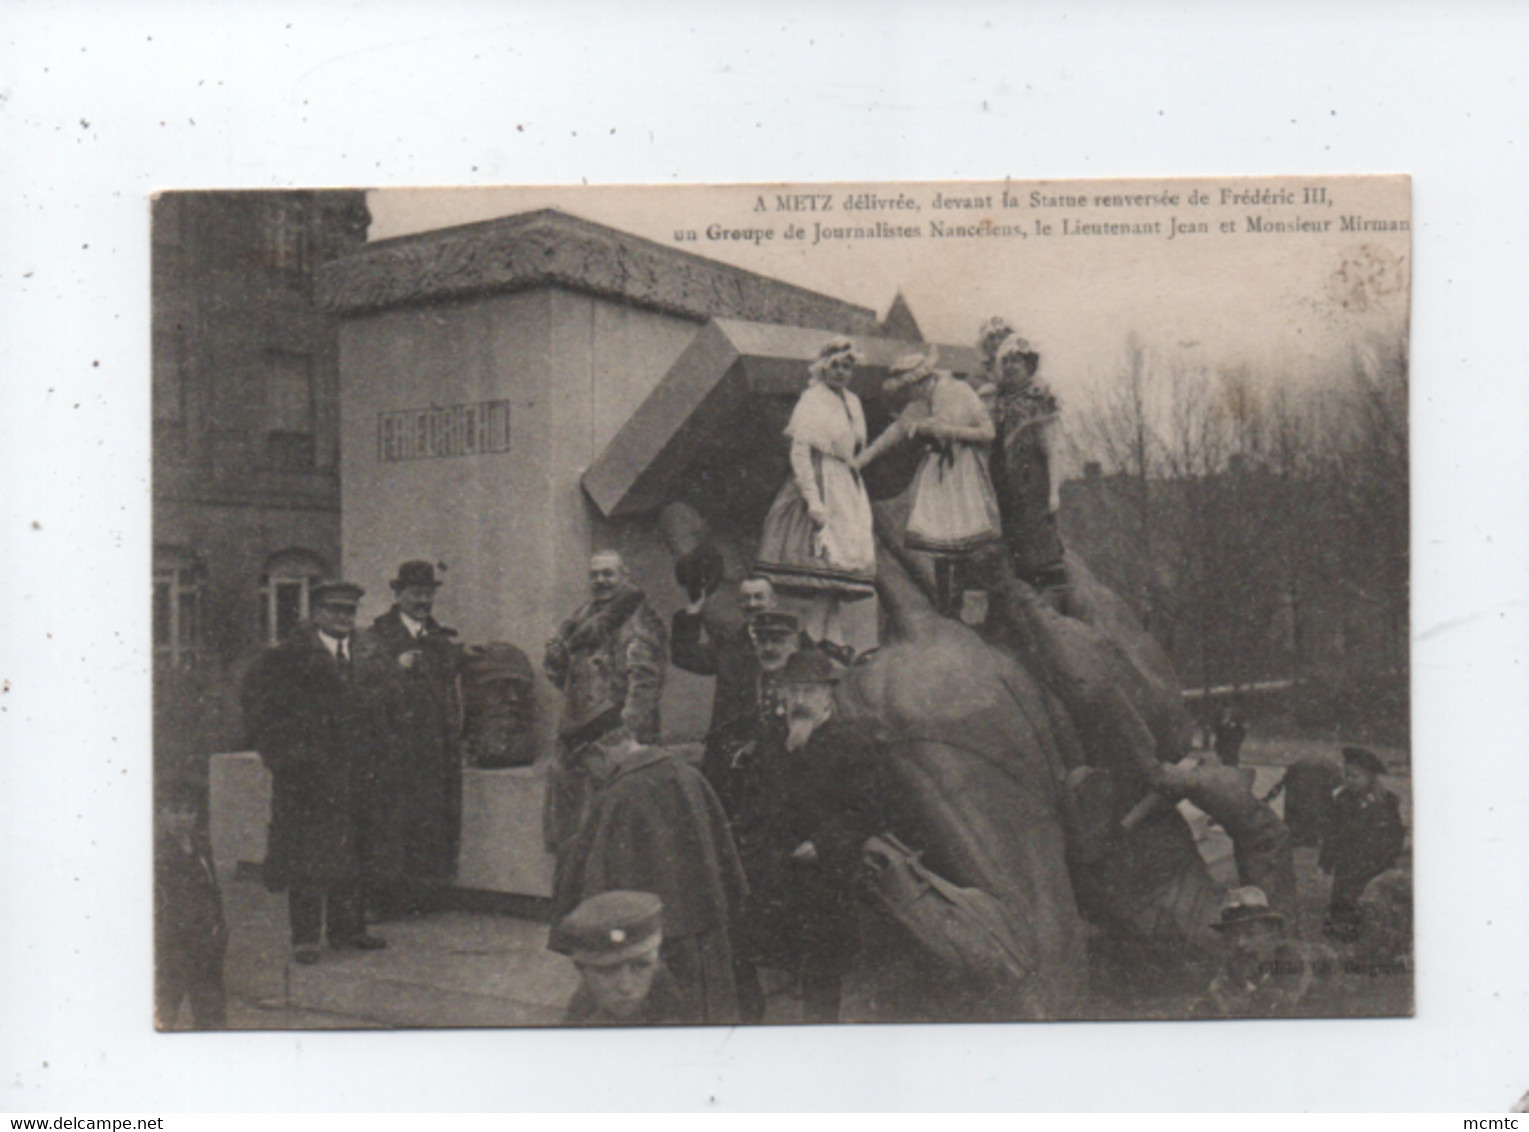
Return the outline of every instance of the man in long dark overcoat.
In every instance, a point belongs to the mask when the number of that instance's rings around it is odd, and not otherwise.
[[[838,681],[828,657],[816,650],[795,651],[780,676],[786,710],[784,726],[765,730],[756,745],[740,754],[738,808],[734,832],[750,891],[741,945],[755,964],[789,971],[800,976],[806,1022],[838,1021],[842,980],[860,947],[857,902],[860,896],[861,851],[866,839],[886,831],[881,778],[873,742],[834,716],[833,685]]]
[[[369,878],[379,910],[390,916],[428,908],[436,892],[454,876],[460,843],[462,778],[460,673],[461,655],[452,630],[442,627],[431,614],[439,584],[429,561],[403,562],[391,584],[396,602],[358,640],[358,665],[385,710],[386,741],[368,808],[378,819],[367,848]]]
[[[379,705],[354,672],[353,629],[362,588],[347,582],[325,582],[311,590],[312,620],[255,662],[243,687],[243,708],[251,739],[272,777],[272,800],[264,879],[270,891],[287,891],[291,938],[297,962],[316,963],[326,927],[329,946],[369,949],[385,946],[385,940],[366,934],[361,886],[363,841],[369,816],[361,809],[381,743]]]

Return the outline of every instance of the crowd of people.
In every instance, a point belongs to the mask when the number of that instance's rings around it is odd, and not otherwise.
[[[681,557],[675,572],[688,600],[666,624],[615,551],[599,550],[589,561],[589,598],[546,643],[542,670],[563,697],[548,773],[542,837],[556,857],[550,947],[572,958],[582,977],[567,1018],[576,1023],[763,1021],[767,988],[785,979],[799,987],[806,1021],[838,1020],[844,979],[859,949],[865,841],[890,832],[880,760],[866,737],[837,718],[834,688],[855,657],[840,626],[840,606],[874,593],[877,548],[863,469],[899,444],[922,444],[903,541],[931,558],[937,609],[959,617],[973,555],[1002,551],[1018,577],[1043,592],[1066,583],[1052,502],[1047,435],[1058,400],[1037,377],[1039,355],[1000,318],[981,327],[982,370],[962,378],[940,368],[935,351],[899,358],[884,387],[905,405],[873,443],[851,381],[861,360],[852,340],[836,336],[821,348],[787,427],[791,473],[769,509],[750,571],[738,586],[738,623],[708,613],[723,578],[720,555],[705,545]],[[293,961],[311,966],[329,949],[377,950],[387,945],[367,924],[432,909],[455,871],[460,838],[465,652],[431,614],[441,583],[431,562],[405,562],[391,583],[395,604],[363,632],[355,624],[362,588],[327,580],[310,591],[311,620],[255,663],[242,689],[251,742],[273,778],[265,884],[286,894]],[[214,870],[183,796],[169,792],[159,808],[160,1014],[163,1025],[188,997],[198,1026],[223,1025],[222,958],[226,935]],[[1351,832],[1395,813],[1371,782],[1347,781],[1334,799],[1334,922],[1346,917],[1384,852],[1352,864],[1380,834]],[[698,767],[661,747],[661,701],[668,664],[715,681],[711,717]],[[1229,939],[1251,939],[1282,917],[1259,888],[1240,889],[1225,927]]]

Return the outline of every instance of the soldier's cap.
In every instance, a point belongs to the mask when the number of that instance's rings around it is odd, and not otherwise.
[[[786,612],[774,611],[763,611],[756,615],[751,623],[753,631],[757,634],[790,636],[799,632],[799,622],[795,615]]]
[[[837,684],[839,678],[829,657],[817,649],[801,649],[790,656],[780,673],[779,682],[785,684]]]
[[[1353,746],[1347,746],[1342,749],[1342,757],[1345,763],[1351,763],[1376,776],[1386,775],[1388,771],[1384,763],[1372,752],[1364,748]]]
[[[585,900],[559,922],[553,931],[548,945],[550,949],[569,955],[578,965],[609,966],[653,952],[662,943],[662,904],[659,898],[651,893],[613,889]]]
[[[437,580],[435,573],[435,565],[427,561],[419,560],[410,560],[399,566],[396,578],[389,583],[392,589],[397,591],[407,588],[416,587],[436,589],[444,584]]]
[[[359,605],[360,600],[365,593],[364,588],[354,583],[341,580],[326,580],[314,585],[310,592],[310,603],[314,605],[330,605],[354,608]]]
[[[1286,921],[1284,916],[1270,907],[1267,896],[1259,886],[1245,886],[1231,890],[1228,894],[1228,901],[1221,909],[1219,921],[1210,925],[1214,930],[1223,931],[1256,921],[1269,921],[1283,925]]]

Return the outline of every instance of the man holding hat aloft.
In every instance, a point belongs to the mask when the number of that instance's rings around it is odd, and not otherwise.
[[[431,615],[440,583],[432,563],[418,560],[402,563],[390,585],[396,598],[390,610],[377,618],[357,643],[362,674],[374,687],[386,713],[387,738],[386,757],[378,766],[370,810],[379,817],[367,849],[375,899],[384,913],[396,914],[428,908],[432,894],[454,876],[460,840],[462,706],[458,679],[462,661],[453,630],[442,627]]]
[[[838,680],[831,661],[819,650],[794,651],[779,675],[785,726],[765,731],[744,767],[739,787],[739,816],[734,830],[751,891],[742,946],[754,964],[788,971],[800,977],[806,1021],[838,1021],[842,979],[859,948],[856,878],[861,869],[861,847],[870,836],[885,832],[876,753],[871,741],[836,717],[834,687]]]
[[[272,800],[264,879],[269,890],[288,892],[290,931],[297,963],[316,963],[325,929],[331,948],[375,949],[386,945],[383,939],[366,934],[361,884],[361,841],[366,824],[364,810],[365,786],[383,742],[380,705],[354,670],[354,625],[362,587],[343,581],[323,581],[310,592],[311,619],[259,659],[246,677],[242,700],[247,730],[272,778]]]
[[[1319,860],[1319,868],[1332,874],[1331,901],[1323,932],[1344,943],[1358,939],[1362,925],[1359,901],[1370,881],[1394,865],[1405,843],[1406,832],[1395,796],[1379,785],[1378,778],[1387,772],[1384,764],[1372,751],[1353,746],[1342,749],[1344,784],[1334,792],[1332,812]]]
[[[612,889],[583,901],[555,926],[549,947],[568,955],[578,967],[581,981],[568,1006],[564,1021],[568,1025],[639,1025],[696,1023],[702,1020],[687,1008],[687,1004],[661,957],[663,905],[658,897],[650,893]]]

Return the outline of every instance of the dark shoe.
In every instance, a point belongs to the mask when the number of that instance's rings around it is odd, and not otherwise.
[[[335,949],[380,950],[388,946],[387,940],[381,937],[365,934],[353,937],[331,941],[330,946]]]
[[[293,958],[296,963],[307,966],[317,964],[320,959],[320,949],[315,945],[297,945],[294,949]]]

